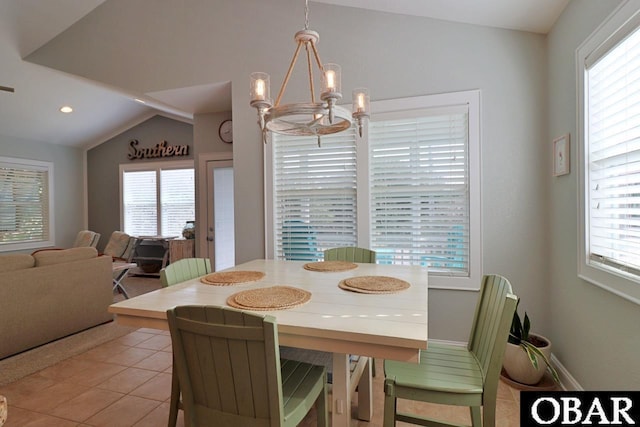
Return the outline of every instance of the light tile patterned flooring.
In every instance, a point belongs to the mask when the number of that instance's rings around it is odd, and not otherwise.
[[[171,372],[171,346],[168,332],[149,329],[141,329],[99,346],[82,354],[64,361],[3,387],[0,393],[8,397],[9,415],[5,427],[49,427],[94,426],[116,427],[120,426],[151,427],[164,426],[167,422],[169,407]],[[519,392],[500,382],[497,409],[498,418],[497,426],[519,426]],[[468,409],[407,402],[400,402],[398,407],[469,424]],[[382,425],[383,404],[383,376],[381,368],[374,380],[374,413],[372,422],[353,421],[351,425],[359,427],[377,427]],[[300,426],[316,426],[313,410]],[[183,426],[182,413],[179,414],[178,426]],[[376,366],[383,367],[381,359]]]

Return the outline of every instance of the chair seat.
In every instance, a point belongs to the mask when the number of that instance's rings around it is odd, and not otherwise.
[[[399,389],[403,388],[427,390],[433,394],[444,393],[467,394],[473,401],[475,394],[480,401],[483,390],[483,382],[482,371],[475,356],[464,347],[437,343],[429,343],[428,349],[420,353],[420,363],[415,364],[388,360],[384,362],[385,377],[394,381],[397,394],[400,398],[402,393]],[[460,399],[467,402],[468,399]]]
[[[283,400],[283,404],[285,425],[296,425],[304,418],[314,404],[317,396],[321,393],[324,387],[326,371],[324,367],[297,361],[281,359],[281,369]]]

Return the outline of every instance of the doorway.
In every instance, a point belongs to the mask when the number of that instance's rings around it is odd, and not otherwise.
[[[206,226],[199,231],[200,236],[200,257],[208,257],[211,261],[213,271],[217,271],[231,267],[235,265],[235,235],[234,212],[234,183],[232,153],[211,153],[200,158],[200,174],[203,179],[200,180],[204,188],[199,191],[201,197],[200,214],[201,221]],[[206,172],[206,178],[201,175]]]

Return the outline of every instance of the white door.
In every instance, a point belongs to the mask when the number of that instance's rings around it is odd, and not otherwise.
[[[207,226],[206,243],[207,255],[211,261],[213,270],[218,271],[235,265],[234,196],[233,160],[210,160],[206,162],[207,176]]]

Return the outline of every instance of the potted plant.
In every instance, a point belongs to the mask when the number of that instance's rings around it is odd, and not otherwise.
[[[541,380],[546,370],[549,369],[555,382],[559,382],[559,377],[557,372],[550,362],[551,348],[551,344],[550,340],[540,334],[530,333],[531,322],[526,312],[522,323],[516,306],[505,352],[503,366],[508,376],[513,380],[523,384],[532,385],[538,384]]]

